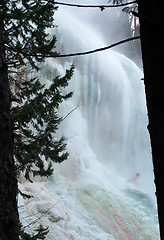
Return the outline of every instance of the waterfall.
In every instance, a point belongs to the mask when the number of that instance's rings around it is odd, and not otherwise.
[[[132,61],[121,54],[111,50],[92,55],[54,60],[50,59],[45,62],[42,70],[47,83],[57,75],[64,75],[65,71],[73,62],[75,66],[75,71],[69,85],[64,91],[73,91],[73,97],[60,105],[59,116],[66,117],[60,125],[57,135],[60,139],[63,134],[67,140],[67,150],[69,154],[68,160],[60,164],[54,164],[54,174],[48,182],[38,179],[33,184],[25,182],[20,183],[20,187],[26,192],[32,193],[35,197],[33,201],[26,200],[26,211],[33,220],[37,216],[42,224],[49,226],[49,233],[46,239],[65,240],[70,239],[83,240],[158,240],[159,236],[153,179],[153,171],[149,137],[147,129],[147,117],[144,86],[142,79],[143,73]],[[104,46],[102,39],[91,29],[67,12],[59,9],[55,17],[59,28],[51,30],[51,34],[58,34],[58,51],[63,53],[84,51]],[[136,173],[140,174],[136,182],[130,180]]]

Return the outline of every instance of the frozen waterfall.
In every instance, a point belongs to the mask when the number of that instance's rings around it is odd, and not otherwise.
[[[44,180],[36,180],[33,184],[21,181],[20,186],[25,192],[33,193],[35,197],[33,201],[26,201],[25,206],[26,214],[30,214],[32,220],[39,216],[39,221],[44,225],[49,226],[49,233],[46,240],[66,240],[70,239],[79,240],[159,240],[158,224],[153,181],[153,171],[149,138],[147,130],[147,115],[143,79],[143,74],[133,62],[124,56],[111,50],[86,56],[53,60],[47,60],[42,69],[47,85],[57,74],[64,75],[65,71],[74,62],[75,70],[74,75],[66,91],[74,91],[72,98],[62,103],[58,113],[62,116],[67,116],[60,126],[57,137],[64,135],[67,140],[67,150],[69,154],[68,160],[59,165],[55,164],[54,174],[48,182]],[[50,32],[58,35],[58,51],[63,53],[84,51],[104,46],[104,41],[88,27],[70,14],[59,8],[55,17],[58,28]],[[136,182],[128,180],[137,173],[141,174]]]

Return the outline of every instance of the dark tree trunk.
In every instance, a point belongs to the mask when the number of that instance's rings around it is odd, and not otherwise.
[[[20,238],[18,237],[19,227],[18,214],[16,197],[17,193],[17,183],[14,166],[14,162],[12,149],[13,147],[12,134],[12,130],[10,116],[10,95],[7,71],[7,66],[5,60],[5,54],[3,40],[3,19],[0,15],[0,240],[17,240]]]
[[[139,11],[141,41],[144,72],[144,79],[146,95],[148,112],[149,123],[148,128],[150,135],[153,161],[155,178],[156,192],[157,201],[158,207],[158,212],[160,228],[161,240],[164,240],[164,43],[163,36],[164,18],[163,14],[164,8],[164,0],[159,0],[156,2],[153,0],[137,0]]]

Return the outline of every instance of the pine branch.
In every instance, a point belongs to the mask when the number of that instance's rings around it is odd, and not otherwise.
[[[23,50],[18,50],[15,48],[10,47],[6,46],[5,47],[10,49],[16,52],[23,54],[25,56],[41,57],[50,58],[61,58],[68,57],[79,56],[91,54],[98,52],[104,51],[114,47],[122,44],[128,42],[133,41],[137,39],[140,39],[140,36],[135,36],[137,37],[133,37],[126,39],[120,41],[105,47],[100,48],[96,49],[83,52],[74,53],[66,54],[53,54],[49,55],[43,54],[36,54],[24,52]]]
[[[55,0],[55,4],[60,5],[71,7],[86,8],[101,8],[99,9],[104,10],[106,8],[113,8],[125,6],[135,3],[137,2],[135,1],[134,1],[126,3],[115,5],[82,5],[76,4],[64,3],[56,1]]]
[[[33,198],[33,196],[22,192],[19,188],[18,191],[23,198],[25,198],[29,199]]]

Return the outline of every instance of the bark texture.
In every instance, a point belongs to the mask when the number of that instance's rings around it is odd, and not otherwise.
[[[18,240],[19,225],[18,216],[16,196],[17,194],[17,182],[15,172],[13,155],[12,148],[13,148],[12,131],[10,116],[10,97],[9,84],[7,74],[7,65],[5,61],[5,54],[3,40],[3,19],[0,15],[0,240]]]
[[[158,212],[160,228],[161,240],[164,240],[164,46],[163,33],[164,21],[163,12],[164,2],[163,0],[159,0],[156,2],[153,0],[137,0],[139,11],[140,27],[141,41],[142,55],[143,59],[144,77],[145,88],[146,94],[148,113],[149,123],[148,128],[150,135],[153,161],[155,178],[156,192],[157,201],[158,207]]]

